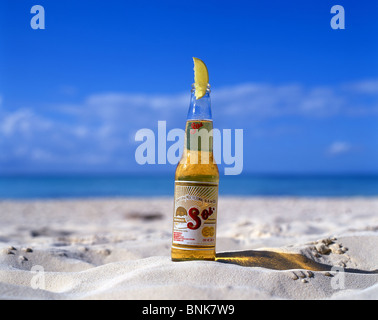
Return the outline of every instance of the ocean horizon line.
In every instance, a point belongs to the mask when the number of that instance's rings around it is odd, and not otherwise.
[[[55,178],[95,178],[108,177],[117,178],[115,177],[124,178],[170,178],[174,177],[174,169],[170,172],[152,173],[110,172],[45,172],[15,173],[0,173],[0,178]],[[248,172],[237,175],[219,175],[223,178],[230,179],[246,178],[261,177],[286,178],[290,177],[297,178],[309,178],[314,177],[319,178],[326,177],[324,178],[335,177],[335,178],[348,177],[352,178],[367,177],[378,178],[378,172],[264,172],[260,173]]]
[[[79,198],[136,197],[173,196],[174,188],[174,175],[163,174],[165,175],[51,175],[5,176],[0,176],[0,199],[46,199]],[[263,175],[224,176],[220,178],[219,195],[240,196],[261,196],[280,197],[284,196],[305,197],[327,197],[378,196],[378,175],[313,175]]]

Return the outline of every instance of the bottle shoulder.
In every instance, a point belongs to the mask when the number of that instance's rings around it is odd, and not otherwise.
[[[205,164],[197,164],[183,163],[179,163],[176,169],[175,176],[176,181],[184,181],[215,182],[219,182],[219,172],[217,164],[213,163]]]

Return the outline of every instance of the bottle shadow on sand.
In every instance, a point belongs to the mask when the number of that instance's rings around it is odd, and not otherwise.
[[[333,266],[319,263],[303,255],[299,254],[285,253],[281,252],[267,251],[249,250],[245,251],[221,252],[216,254],[216,260],[217,262],[234,264],[246,267],[260,267],[269,269],[280,270],[302,269],[314,271],[332,271]],[[351,269],[345,268],[344,271],[349,273],[372,274],[378,274],[378,270],[368,271],[356,269]]]

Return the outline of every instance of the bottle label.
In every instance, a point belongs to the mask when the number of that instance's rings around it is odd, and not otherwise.
[[[215,247],[216,235],[217,203],[218,203],[218,183],[176,181],[175,186],[175,201],[173,225],[173,245],[186,245],[188,250],[190,246]],[[181,247],[179,249],[186,249]]]

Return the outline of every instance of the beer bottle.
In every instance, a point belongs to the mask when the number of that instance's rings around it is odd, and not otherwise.
[[[218,206],[218,195],[219,173],[217,165],[214,160],[213,151],[213,124],[211,112],[210,87],[208,83],[208,74],[206,66],[200,59],[194,58],[195,83],[192,85],[190,106],[187,118],[185,134],[185,143],[182,157],[176,169],[175,178],[175,192],[171,257],[173,261],[196,260],[215,260],[216,234],[216,226]]]

